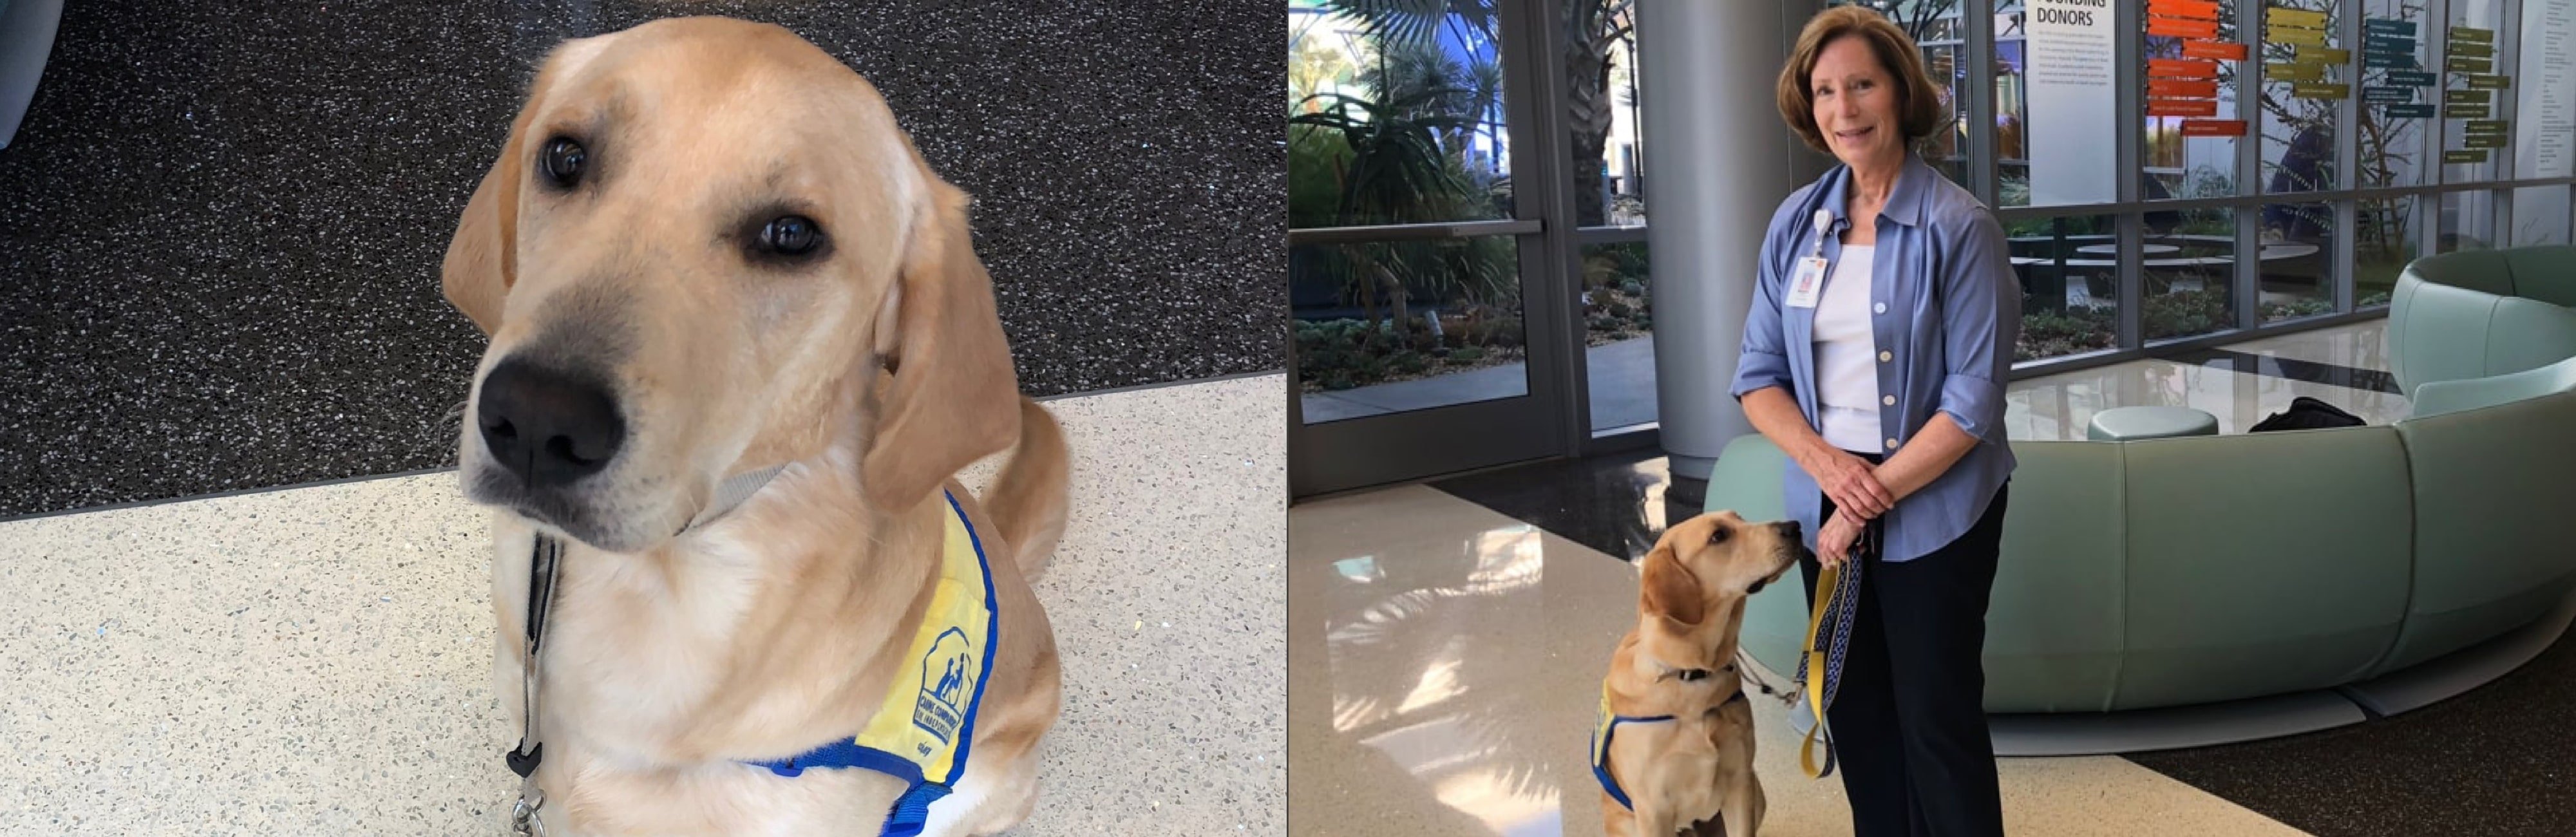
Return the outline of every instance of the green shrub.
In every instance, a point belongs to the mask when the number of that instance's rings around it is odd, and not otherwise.
[[[1442,365],[1463,366],[1495,358],[1496,351],[1517,348],[1521,343],[1519,315],[1487,308],[1441,316],[1443,333],[1436,338],[1418,321],[1404,334],[1384,320],[1374,324],[1352,318],[1323,321],[1296,321],[1293,326],[1299,378],[1307,385],[1327,390],[1361,387],[1429,373]]]
[[[2203,289],[2175,291],[2149,296],[2145,301],[2143,323],[2148,340],[2208,333],[2225,328],[2232,324],[2225,295],[2221,292]]]
[[[2296,300],[2286,303],[2265,303],[2263,309],[2265,322],[2316,316],[2331,313],[2333,308],[2330,300],[2309,298]]]
[[[2016,360],[2031,360],[2109,348],[2116,343],[2117,329],[2116,313],[2109,309],[2069,308],[2062,312],[2047,311],[2025,306],[2020,343],[2016,347]]]

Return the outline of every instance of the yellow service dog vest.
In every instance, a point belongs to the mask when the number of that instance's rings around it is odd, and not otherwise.
[[[791,778],[811,769],[856,768],[872,770],[902,778],[911,786],[896,804],[881,834],[887,837],[912,837],[921,833],[931,803],[947,795],[964,774],[970,754],[975,720],[999,631],[989,566],[981,543],[953,495],[944,495],[947,502],[942,571],[920,626],[879,710],[855,737],[834,742],[786,760],[750,763]]]

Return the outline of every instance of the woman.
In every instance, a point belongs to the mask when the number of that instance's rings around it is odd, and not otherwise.
[[[1784,201],[1770,223],[1732,392],[1755,427],[1788,455],[1787,508],[1811,535],[1815,559],[1801,563],[1811,597],[1821,567],[1855,561],[1861,581],[1837,691],[1825,712],[1858,835],[2001,835],[1996,767],[1982,705],[1984,615],[1996,569],[2007,482],[2015,464],[2003,432],[2003,393],[2020,327],[2020,296],[1999,225],[1986,209],[1908,150],[1944,124],[1943,108],[1910,38],[1873,11],[1841,6],[1808,23],[1778,81],[1778,108],[1795,133],[1842,164]]]

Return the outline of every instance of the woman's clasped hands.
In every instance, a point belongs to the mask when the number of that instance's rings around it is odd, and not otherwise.
[[[1816,554],[1820,564],[1828,568],[1837,567],[1849,556],[1852,546],[1857,543],[1866,523],[1887,511],[1896,502],[1893,493],[1877,477],[1874,469],[1866,460],[1841,450],[1825,447],[1799,463],[1834,503],[1836,510],[1818,532]]]

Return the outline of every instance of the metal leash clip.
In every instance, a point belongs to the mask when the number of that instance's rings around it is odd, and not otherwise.
[[[514,805],[511,816],[511,826],[514,834],[520,837],[542,837],[545,830],[537,814],[543,803],[542,791],[531,791],[536,798],[532,799],[524,793]]]

